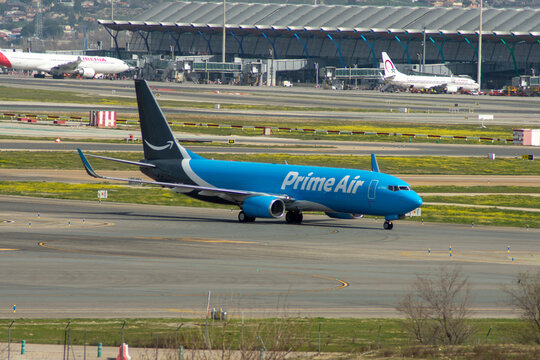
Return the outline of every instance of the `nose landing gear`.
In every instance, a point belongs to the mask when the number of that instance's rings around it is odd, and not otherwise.
[[[393,224],[392,222],[387,220],[388,221],[385,221],[383,226],[385,230],[392,230],[393,228]]]

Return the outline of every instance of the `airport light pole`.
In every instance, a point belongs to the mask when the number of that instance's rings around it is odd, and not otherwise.
[[[422,60],[422,67],[421,72],[423,73],[425,70],[425,58],[426,40],[426,28],[424,25],[423,30],[423,43]]]
[[[481,75],[482,53],[482,32],[483,22],[482,18],[483,12],[483,0],[480,0],[480,6],[479,25],[479,29],[478,50],[478,63],[477,78],[477,82],[479,86],[478,92],[479,91],[481,90]]]
[[[225,59],[226,43],[226,0],[223,0],[223,25],[222,44],[222,63],[225,63]]]
[[[15,321],[16,320],[12,320],[12,321],[8,328],[8,360],[10,359],[10,351],[11,335],[11,328],[13,324]]]
[[[111,0],[111,22],[115,21],[114,20],[114,0]],[[114,40],[111,34],[111,51],[113,48],[114,44]]]

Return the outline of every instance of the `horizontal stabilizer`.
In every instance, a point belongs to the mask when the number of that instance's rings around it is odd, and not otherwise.
[[[146,163],[134,161],[127,160],[114,158],[96,155],[92,155],[88,154],[85,156],[92,157],[112,161],[123,163],[133,165],[144,167],[148,167],[155,168],[155,165],[153,164]]]

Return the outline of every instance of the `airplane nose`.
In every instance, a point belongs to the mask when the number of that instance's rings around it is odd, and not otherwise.
[[[414,201],[416,205],[416,207],[420,207],[423,203],[423,199],[416,193],[414,193]]]
[[[411,211],[421,206],[423,202],[422,198],[416,193],[416,192],[412,191],[407,194],[407,205],[409,209],[408,211]]]
[[[0,65],[11,69],[12,65],[8,58],[0,51]]]

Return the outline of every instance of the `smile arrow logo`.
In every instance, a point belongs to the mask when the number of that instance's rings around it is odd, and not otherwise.
[[[147,145],[152,149],[158,151],[164,150],[167,149],[172,149],[173,143],[175,142],[171,141],[173,140],[167,141],[167,144],[162,146],[156,146],[151,144],[146,140],[144,140]]]

